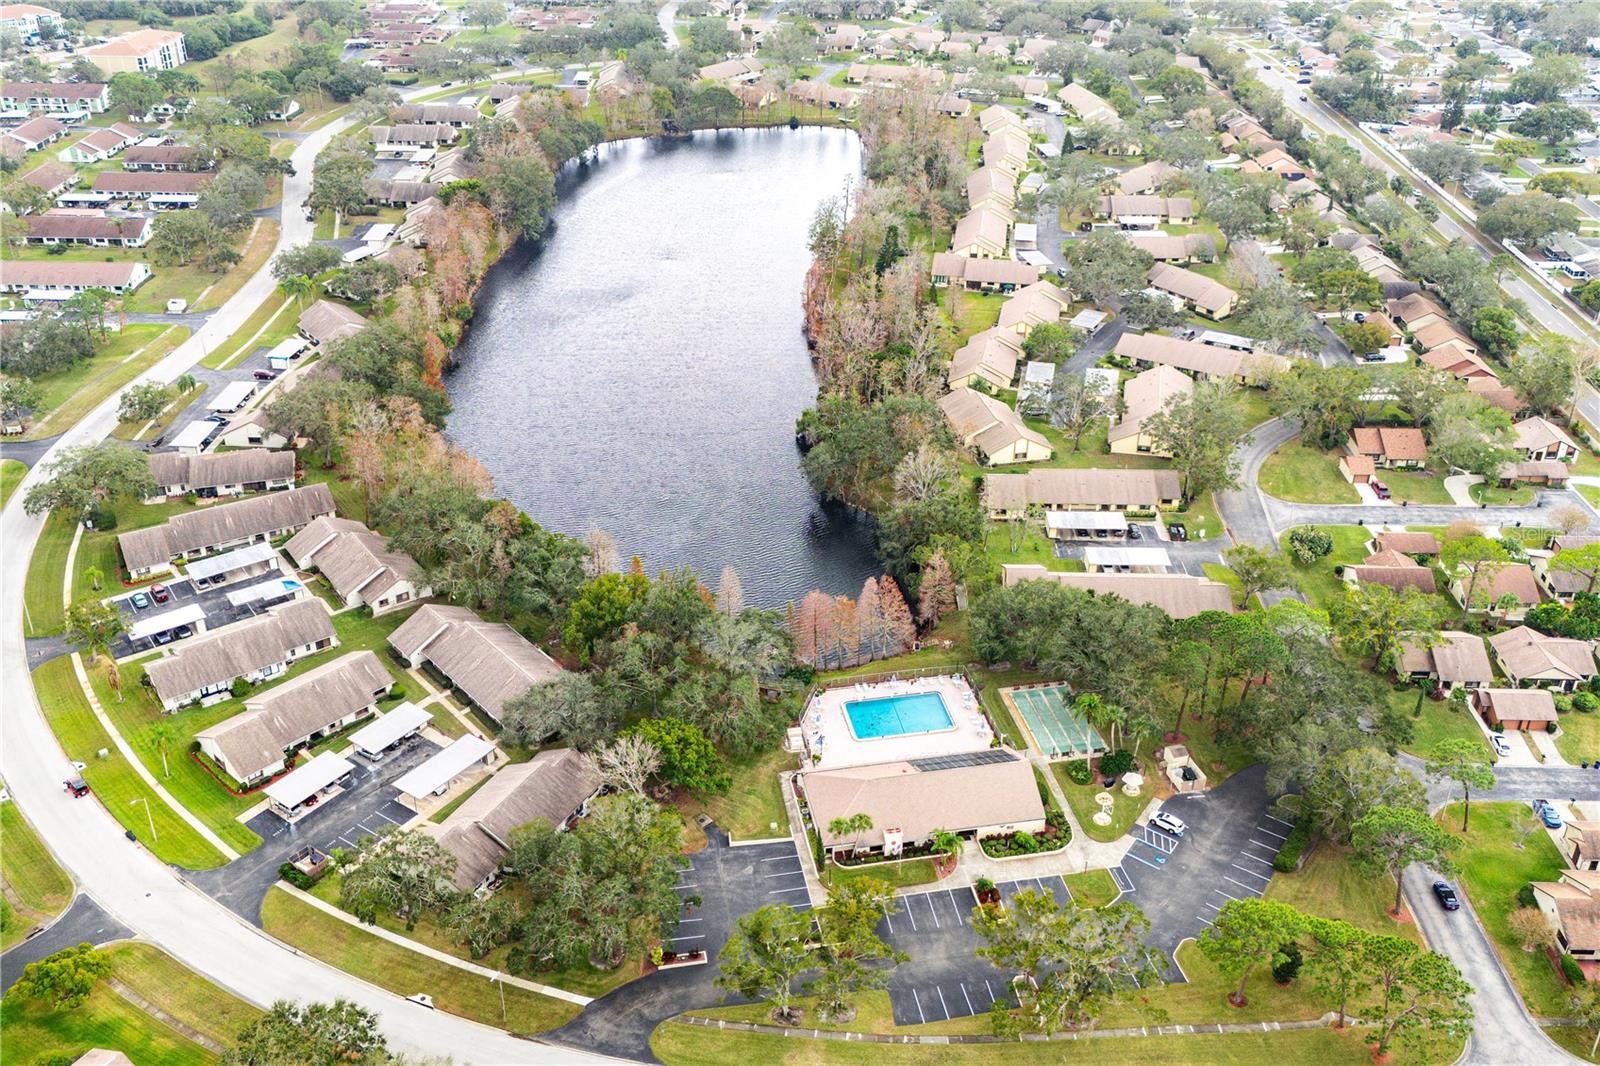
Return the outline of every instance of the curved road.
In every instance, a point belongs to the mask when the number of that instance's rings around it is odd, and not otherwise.
[[[96,800],[74,800],[61,787],[70,765],[43,716],[29,676],[22,628],[23,590],[28,562],[43,522],[22,512],[23,491],[17,491],[0,517],[0,666],[6,683],[0,765],[6,784],[54,855],[79,886],[110,918],[161,947],[182,963],[257,1005],[266,1006],[281,998],[316,1000],[349,999],[381,1014],[382,1030],[396,1051],[452,1061],[525,1063],[607,1061],[604,1057],[517,1038],[505,1032],[416,1005],[297,952],[257,931],[189,884],[183,876],[124,838],[122,828]],[[273,281],[265,265],[190,338],[136,382],[170,382],[199,362],[205,352],[233,334],[273,290]],[[345,119],[308,135],[291,156],[298,176],[284,179],[282,228],[275,252],[312,240],[312,227],[298,207],[307,195],[316,153],[351,123]],[[117,396],[111,396],[58,439],[52,449],[102,440],[116,424]],[[41,478],[37,464],[19,488],[24,490]]]

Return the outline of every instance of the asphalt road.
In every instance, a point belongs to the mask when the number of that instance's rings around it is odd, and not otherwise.
[[[58,951],[84,943],[99,945],[128,938],[132,931],[111,917],[88,896],[80,894],[66,911],[40,933],[15,945],[0,957],[0,994],[8,990],[21,976],[25,966]],[[138,847],[130,843],[127,848]]]
[[[1235,450],[1240,464],[1239,477],[1240,489],[1218,493],[1216,498],[1219,513],[1227,530],[1236,543],[1246,543],[1269,548],[1277,547],[1276,529],[1264,495],[1257,487],[1260,468],[1270,454],[1299,434],[1296,427],[1282,419],[1274,418],[1254,428],[1251,441]]]
[[[44,718],[32,685],[12,684],[0,715],[5,741],[0,747],[0,773],[42,838],[74,880],[114,920],[161,947],[186,966],[263,1008],[286,994],[309,1000],[349,999],[378,1013],[392,1048],[414,1055],[471,1062],[552,1062],[603,1061],[603,1056],[526,1040],[446,1013],[429,1011],[274,942],[189,884],[183,877],[125,839],[120,825],[97,799],[72,800],[61,788],[68,761]],[[27,673],[26,643],[22,634],[23,589],[28,562],[43,522],[22,512],[20,490],[0,516],[0,668],[8,679],[22,679]],[[274,281],[265,265],[191,337],[135,382],[169,383],[196,365],[207,351],[232,336],[273,291]],[[297,176],[285,178],[283,221],[277,251],[311,241],[313,227],[296,208],[308,194],[316,154],[350,124],[341,120],[310,134],[291,156]],[[91,443],[107,437],[116,424],[117,396],[113,394],[57,440],[57,447]],[[40,478],[36,468],[23,482],[23,490]]]

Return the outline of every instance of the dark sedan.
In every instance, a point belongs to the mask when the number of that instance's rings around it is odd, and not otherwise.
[[[1460,909],[1460,901],[1453,888],[1445,882],[1441,880],[1432,883],[1432,890],[1444,910],[1455,911]]]

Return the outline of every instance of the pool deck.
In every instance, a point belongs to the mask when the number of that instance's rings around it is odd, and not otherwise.
[[[801,721],[808,755],[821,755],[813,769],[831,769],[988,749],[993,734],[972,688],[958,676],[942,676],[866,684],[844,685],[820,691],[812,699]],[[954,724],[949,728],[933,732],[896,735],[864,740],[854,737],[844,707],[851,702],[924,692],[938,692]]]

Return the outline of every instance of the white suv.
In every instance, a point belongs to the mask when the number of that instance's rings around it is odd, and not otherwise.
[[[1150,820],[1150,824],[1175,836],[1183,836],[1186,831],[1187,826],[1182,820],[1164,811],[1155,814]]]
[[[1491,744],[1496,754],[1501,757],[1509,757],[1512,753],[1512,747],[1506,739],[1501,735],[1497,733],[1489,733]]]

